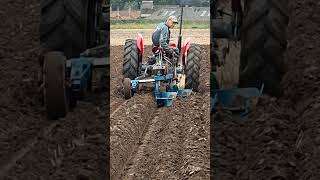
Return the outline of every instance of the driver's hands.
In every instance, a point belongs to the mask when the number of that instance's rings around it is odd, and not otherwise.
[[[169,49],[165,49],[165,51],[166,55],[170,58],[172,58],[172,60],[177,60],[179,58],[180,54],[178,48],[167,48]]]
[[[174,52],[173,55],[175,58],[179,58],[180,55],[179,50],[178,48],[174,48],[173,51]]]
[[[173,50],[172,48],[167,48],[166,47],[165,52],[167,55],[172,55],[174,51]]]

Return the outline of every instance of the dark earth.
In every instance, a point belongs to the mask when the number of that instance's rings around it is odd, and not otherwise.
[[[213,179],[222,180],[309,180],[315,180],[320,179],[319,147],[320,141],[320,93],[319,89],[320,85],[320,65],[319,61],[320,53],[320,29],[319,25],[320,21],[320,2],[313,0],[309,0],[303,1],[293,0],[289,1],[289,10],[290,20],[288,28],[287,71],[282,81],[282,85],[285,91],[284,96],[278,98],[274,98],[266,96],[262,97],[255,111],[246,119],[241,119],[225,114],[215,114],[211,116],[211,174]]]
[[[0,1],[0,59],[1,63],[0,70],[0,120],[0,143],[1,141],[0,150],[0,179],[10,180],[19,179],[39,179],[43,180],[56,179],[107,179],[106,175],[108,170],[107,163],[109,159],[107,148],[107,111],[109,104],[109,95],[105,93],[94,95],[91,101],[85,102],[80,102],[79,106],[65,118],[58,121],[48,120],[44,109],[41,105],[39,98],[41,93],[38,87],[38,74],[41,68],[38,62],[40,52],[39,33],[38,29],[40,20],[40,0],[17,0],[15,1],[5,0]]]
[[[210,172],[209,157],[209,90],[209,80],[210,64],[209,57],[210,49],[209,45],[201,45],[201,67],[199,92],[193,92],[190,97],[183,99],[176,99],[171,107],[157,108],[153,93],[153,87],[142,87],[140,92],[136,94],[129,100],[124,100],[124,96],[122,92],[122,78],[123,46],[111,46],[111,106],[110,137],[111,149],[110,153],[111,159],[111,179],[175,179],[179,180],[184,179],[209,179]],[[146,45],[145,56],[151,55],[151,47]]]

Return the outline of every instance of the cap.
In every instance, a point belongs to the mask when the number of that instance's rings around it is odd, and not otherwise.
[[[167,21],[172,20],[173,22],[178,24],[178,20],[177,20],[176,16],[169,16],[167,20]]]

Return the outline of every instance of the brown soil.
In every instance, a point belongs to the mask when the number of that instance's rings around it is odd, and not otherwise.
[[[176,99],[172,108],[156,108],[156,104],[153,95],[153,88],[146,88],[130,99],[125,101],[121,93],[122,67],[122,60],[123,46],[115,46],[111,48],[111,81],[111,104],[115,104],[115,107],[111,107],[111,121],[110,125],[111,133],[111,179],[209,179],[209,71],[209,46],[201,46],[202,52],[201,78],[200,92],[194,92],[188,99]],[[150,46],[146,46],[146,54],[151,54]]]
[[[319,118],[320,102],[319,98],[320,92],[318,87],[320,82],[318,57],[320,57],[319,44],[320,35],[319,30],[320,17],[318,12],[320,9],[320,4],[316,0],[298,1],[289,1],[290,7],[290,23],[288,29],[289,34],[288,39],[288,71],[283,80],[283,86],[285,90],[285,96],[278,99],[265,96],[261,98],[256,111],[250,115],[247,119],[242,119],[225,114],[215,114],[212,116],[211,133],[211,161],[212,175],[213,179],[225,180],[230,179],[236,180],[261,179],[269,180],[320,179],[320,174],[318,170],[320,166],[319,161],[318,144],[320,143],[319,134],[320,123]]]
[[[51,121],[46,118],[46,114],[39,101],[40,93],[38,86],[38,72],[40,72],[40,66],[38,63],[39,51],[39,37],[38,30],[40,18],[40,0],[19,0],[15,1],[3,0],[0,3],[0,58],[1,62],[0,71],[0,143],[1,141],[0,150],[0,179],[76,179],[77,176],[84,176],[94,179],[106,179],[106,169],[108,157],[106,149],[106,129],[107,125],[106,120],[106,111],[108,103],[106,100],[108,96],[106,93],[98,95],[89,102],[83,102],[71,113],[65,118],[60,121],[56,122]],[[51,131],[46,130],[50,127]]]

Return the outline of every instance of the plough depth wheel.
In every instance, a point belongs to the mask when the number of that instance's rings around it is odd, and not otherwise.
[[[63,117],[65,117],[68,111],[69,102],[65,85],[66,62],[66,58],[62,52],[50,52],[45,55],[44,60],[44,79],[45,83],[44,94],[46,106],[49,118],[53,119],[57,119]]]
[[[124,93],[125,99],[130,99],[132,96],[131,84],[131,80],[129,78],[125,78],[123,82]]]

